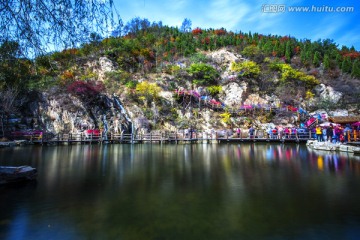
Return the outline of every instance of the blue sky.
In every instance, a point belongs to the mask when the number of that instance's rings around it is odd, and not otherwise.
[[[195,1],[187,0],[115,0],[117,10],[124,23],[135,17],[146,18],[151,22],[156,21],[162,21],[164,25],[180,27],[185,18],[192,20],[192,28],[198,27],[205,28],[219,28],[223,27],[227,30],[249,32],[257,32],[263,34],[286,35],[290,35],[299,39],[309,39],[314,40],[331,38],[340,46],[345,45],[349,47],[353,46],[360,51],[360,0],[345,0],[341,1],[329,0],[245,0],[199,0]],[[300,12],[295,12],[291,11],[290,7],[307,7],[319,12]],[[338,7],[354,7],[352,12],[329,12],[331,6],[336,11]],[[284,12],[271,13],[278,4],[285,6]]]

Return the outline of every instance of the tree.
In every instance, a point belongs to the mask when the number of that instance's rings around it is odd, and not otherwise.
[[[321,56],[320,52],[316,51],[313,58],[313,63],[315,67],[319,67],[320,65],[320,60]]]
[[[147,81],[144,81],[137,84],[135,89],[138,95],[139,95],[139,99],[145,101],[143,102],[147,105],[152,101],[156,101],[160,98],[159,94],[161,90],[161,88],[155,83],[151,83]]]
[[[285,59],[287,63],[290,63],[291,59],[291,54],[292,56],[291,50],[291,46],[290,41],[287,41],[286,46],[285,55]]]
[[[91,33],[90,36],[90,42],[93,44],[99,44],[97,43],[101,42],[102,38],[102,36],[94,32],[95,33]]]
[[[353,63],[351,74],[351,76],[355,77],[360,78],[360,62],[357,58]]]
[[[256,78],[258,77],[260,73],[260,69],[259,65],[255,62],[251,61],[243,61],[245,62],[235,63],[237,62],[232,62],[230,68],[233,71],[239,73],[239,76],[242,77],[252,77]]]
[[[343,73],[350,73],[352,68],[351,60],[350,57],[345,57],[342,63],[341,69]]]
[[[31,67],[30,69],[31,64],[29,60],[25,59],[19,58],[20,54],[19,44],[15,42],[9,41],[5,41],[0,47],[0,90],[9,88],[14,87],[19,89],[25,87],[27,81],[31,76]]]
[[[80,99],[87,104],[90,104],[99,97],[101,93],[105,88],[103,84],[101,83],[97,83],[94,81],[73,81],[67,88],[68,92],[76,96]]]
[[[190,20],[186,18],[185,18],[182,23],[181,28],[180,26],[180,31],[185,33],[186,32],[190,32],[191,30],[192,23],[191,20]]]
[[[324,69],[326,70],[330,69],[331,65],[330,64],[330,59],[328,54],[325,54],[324,57],[323,61]]]
[[[143,32],[150,28],[151,24],[149,20],[145,18],[143,19],[136,17],[127,22],[127,24],[125,25],[123,30],[125,34],[130,34],[135,35],[141,32]]]
[[[73,0],[24,0],[20,1],[4,0],[0,2],[0,32],[2,33],[0,37],[0,43],[7,41],[12,41],[19,42],[23,55],[37,55],[46,51],[52,50],[55,48],[68,48],[77,46],[82,43],[86,42],[89,38],[90,33],[94,32],[103,33],[112,25],[114,19],[113,14],[115,11],[112,0],[95,0],[91,1]]]
[[[13,88],[7,88],[6,90],[0,91],[0,112],[1,130],[3,137],[5,133],[4,126],[4,122],[7,121],[8,117],[9,117],[10,113],[15,113],[17,110],[16,106],[15,108],[15,103],[19,93],[17,89]]]
[[[111,35],[114,37],[118,37],[122,36],[123,32],[123,29],[124,25],[122,19],[120,18],[118,23],[115,29],[115,30],[112,31]]]
[[[204,85],[208,86],[216,83],[217,78],[218,80],[219,74],[215,68],[209,65],[202,63],[194,63],[189,67],[188,72],[192,75],[194,84],[200,85]]]

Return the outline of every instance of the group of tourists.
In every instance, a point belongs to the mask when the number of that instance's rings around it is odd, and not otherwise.
[[[295,126],[289,127],[278,126],[274,128],[269,128],[266,130],[267,136],[267,138],[274,139],[286,139],[295,138],[304,137],[308,136],[304,128],[296,128]]]
[[[348,142],[348,139],[355,133],[359,131],[359,127],[351,127],[349,124],[344,127],[337,125],[330,124],[330,126],[322,127],[320,125],[316,125],[315,129],[315,133],[317,141],[320,142],[324,142],[341,143]]]

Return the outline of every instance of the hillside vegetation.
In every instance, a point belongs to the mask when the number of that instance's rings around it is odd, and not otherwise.
[[[34,118],[34,111],[25,110],[30,106],[26,103],[34,100],[39,93],[51,93],[52,97],[70,96],[81,102],[86,110],[104,104],[102,96],[118,95],[134,118],[143,118],[148,120],[151,128],[162,128],[168,124],[185,128],[193,117],[205,119],[210,115],[195,107],[192,96],[180,95],[179,91],[196,91],[202,96],[206,96],[225,105],[220,109],[207,109],[215,112],[211,116],[215,125],[220,123],[224,126],[233,126],[238,123],[233,110],[245,104],[261,104],[260,98],[266,100],[266,104],[275,103],[303,108],[310,112],[320,108],[330,110],[338,108],[351,109],[356,115],[359,108],[360,82],[360,53],[353,48],[343,46],[339,48],[332,40],[299,40],[289,36],[264,35],[257,33],[230,32],[225,29],[193,29],[164,26],[160,23],[151,23],[147,20],[136,18],[117,30],[115,36],[104,39],[95,33],[91,35],[90,41],[77,48],[69,49],[30,59],[20,58],[19,48],[17,42],[6,42],[0,48],[0,82],[2,119],[8,119],[12,114]],[[264,122],[270,122],[275,116],[259,112],[255,115],[245,116]],[[318,89],[329,88],[335,93],[336,97],[330,94],[321,96]],[[240,98],[229,98],[229,91],[241,91]]]

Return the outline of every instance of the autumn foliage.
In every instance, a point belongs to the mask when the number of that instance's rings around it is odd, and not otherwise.
[[[349,53],[343,53],[343,55],[342,53],[343,57],[350,57],[352,59],[360,59],[360,52],[347,52]]]
[[[203,32],[201,28],[196,28],[192,30],[192,33],[195,37],[195,35],[199,35],[203,33],[201,32]]]
[[[83,99],[84,100],[89,99],[93,99],[99,95],[105,89],[104,85],[100,82],[90,81],[73,81],[67,88],[68,92],[77,96]]]
[[[216,29],[214,32],[215,34],[219,36],[224,35],[226,34],[226,30],[222,28],[223,29]]]

